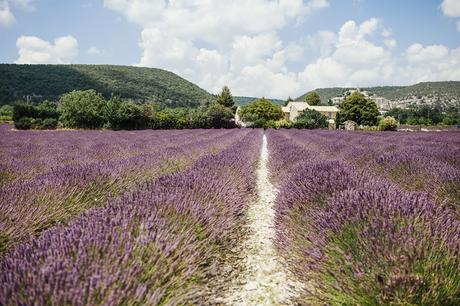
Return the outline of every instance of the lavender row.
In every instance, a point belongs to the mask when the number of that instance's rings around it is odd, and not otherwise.
[[[293,274],[305,283],[305,290],[299,300],[300,304],[358,305],[396,304],[401,305],[455,305],[460,303],[460,223],[450,209],[435,203],[427,194],[407,191],[392,183],[345,161],[337,153],[333,159],[317,146],[294,144],[295,137],[285,137],[289,132],[269,131],[269,139],[272,161],[271,166],[280,190],[276,203],[276,244],[278,252],[286,259]],[[291,156],[296,157],[292,163]]]
[[[220,151],[246,133],[242,131],[210,131],[206,134],[198,133],[196,138],[193,131],[189,131],[189,139],[196,141],[191,144],[187,142],[181,145],[155,149],[157,152],[141,154],[131,157],[119,157],[108,160],[79,165],[68,165],[27,180],[20,180],[0,187],[0,251],[7,249],[16,243],[34,235],[38,235],[44,230],[65,221],[89,208],[103,206],[108,197],[115,197],[147,181],[152,180],[166,174],[182,170],[203,155],[213,150]]]
[[[126,158],[157,151],[161,148],[170,147],[194,142],[207,134],[206,130],[196,131],[191,135],[188,131],[147,131],[125,132],[103,131],[15,131],[11,130],[9,125],[0,125],[0,186],[19,180],[31,179],[38,175],[58,170],[64,167],[75,165],[85,165],[95,162],[108,161],[114,158],[124,157]]]
[[[320,131],[316,132],[297,131],[285,135],[297,142],[308,147],[313,147],[329,156],[344,159],[378,176],[382,176],[406,190],[427,192],[436,202],[446,204],[460,213],[460,133],[452,132],[429,134],[411,133],[407,134],[401,133],[348,133]]]
[[[53,228],[40,237],[23,244],[10,251],[0,262],[0,304],[10,305],[27,304],[70,304],[75,305],[166,304],[171,305],[201,303],[206,303],[208,287],[213,285],[212,277],[218,258],[238,242],[237,230],[244,221],[244,211],[248,202],[255,196],[255,172],[262,131],[252,131],[236,143],[216,155],[205,156],[184,172],[164,176],[153,182],[145,184],[140,190],[127,194],[103,208],[89,210],[67,226]]]

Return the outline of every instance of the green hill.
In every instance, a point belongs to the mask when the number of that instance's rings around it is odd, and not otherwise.
[[[128,66],[100,65],[28,65],[0,64],[0,105],[10,103],[17,100],[24,99],[29,96],[32,101],[51,100],[57,100],[61,94],[74,90],[94,89],[108,97],[113,94],[138,101],[153,100],[163,107],[194,107],[213,100],[213,96],[196,85],[171,72],[159,69]]]
[[[402,100],[414,96],[419,97],[426,96],[424,97],[455,98],[460,99],[460,81],[446,81],[444,82],[424,82],[409,86],[385,86],[361,88],[361,90],[384,97],[390,100]],[[320,96],[323,103],[326,103],[331,98],[343,95],[347,90],[355,88],[340,88],[336,87],[334,88],[320,88],[315,90]],[[304,100],[308,92],[307,93],[297,98],[297,101]]]
[[[256,100],[260,98],[250,97],[235,96],[234,99],[236,105],[241,106],[246,105]],[[268,99],[271,101],[276,104],[281,105],[283,105],[285,101],[277,99]]]

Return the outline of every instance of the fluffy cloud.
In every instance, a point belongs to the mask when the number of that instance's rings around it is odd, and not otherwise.
[[[380,44],[373,42],[377,33],[383,26],[383,21],[373,18],[358,25],[355,21],[347,21],[338,32],[336,41],[331,45],[329,54],[324,54],[313,62],[305,67],[304,71],[299,74],[299,81],[310,89],[319,87],[340,86],[364,86],[392,84],[410,84],[422,81],[437,80],[460,80],[460,48],[452,50],[443,45],[434,45],[424,46],[418,43],[413,44],[407,48],[403,56],[395,55],[391,51],[397,44],[396,40],[391,37],[391,31],[385,30],[380,33]]]
[[[10,26],[16,23],[16,19],[12,12],[11,8],[14,6],[17,7],[28,10],[32,10],[33,8],[34,7],[30,4],[34,1],[32,0],[0,0],[0,26],[1,26],[5,27]]]
[[[9,26],[15,23],[17,21],[16,20],[10,9],[9,3],[6,1],[0,1],[0,26]]]
[[[460,1],[456,0],[444,0],[441,5],[442,12],[447,16],[450,17],[460,17]]]
[[[329,48],[330,52],[321,56],[314,62],[306,66],[303,72],[299,73],[299,80],[305,87],[312,88],[328,86],[341,86],[366,85],[378,83],[389,78],[392,72],[392,61],[391,54],[387,48],[372,43],[369,38],[377,34],[379,29],[383,28],[382,21],[376,18],[372,18],[358,25],[355,21],[346,21],[338,32],[335,42]],[[389,35],[380,35],[388,40]]]
[[[78,44],[76,39],[71,36],[67,36],[56,38],[53,43],[46,41],[34,36],[20,36],[17,40],[16,44],[19,50],[19,57],[16,61],[17,64],[58,64],[69,63],[71,59],[78,55]]]
[[[441,45],[427,46],[416,44],[409,46],[404,54],[395,54],[398,43],[393,37],[392,30],[384,25],[383,20],[374,17],[361,23],[352,20],[345,22],[337,32],[321,31],[313,35],[284,41],[279,34],[282,29],[300,25],[308,14],[329,4],[326,0],[252,0],[177,0],[173,1],[155,0],[104,0],[105,6],[122,14],[130,21],[142,26],[140,45],[142,52],[138,65],[163,68],[175,72],[215,93],[224,85],[229,85],[236,95],[268,96],[278,98],[299,95],[309,89],[330,86],[362,86],[386,84],[412,83],[422,80],[459,79],[458,51]],[[316,52],[318,57],[308,65],[304,63],[305,52]]]
[[[456,0],[444,0],[441,5],[441,9],[443,13],[445,16],[454,18],[456,17],[460,17],[460,1]],[[459,19],[456,23],[456,27],[459,32],[460,32],[460,21]]]
[[[103,52],[96,47],[91,47],[87,50],[87,54],[92,55],[98,55],[102,53]]]
[[[426,46],[416,43],[408,47],[402,56],[393,54],[392,49],[397,46],[397,41],[391,37],[391,30],[385,28],[381,20],[373,18],[358,25],[355,21],[349,21],[344,24],[336,35],[335,40],[329,40],[327,44],[329,52],[325,52],[312,63],[306,66],[303,72],[299,73],[298,82],[302,83],[302,88],[311,89],[319,87],[342,86],[361,86],[404,84],[410,84],[423,81],[436,80],[460,80],[460,48],[452,50],[443,45],[430,45]],[[380,37],[375,37],[382,28],[385,29],[380,32]],[[335,37],[329,33],[328,37]]]
[[[140,46],[143,50],[139,65],[163,68],[178,73],[212,92],[216,92],[225,84],[232,86],[235,94],[243,94],[287,96],[292,90],[292,81],[296,82],[296,75],[288,73],[287,64],[302,58],[304,47],[296,42],[285,43],[278,37],[277,32],[286,26],[300,24],[303,17],[318,9],[329,6],[328,0],[312,0],[305,3],[303,0],[236,0],[232,1],[222,0],[182,0],[168,1],[156,0],[152,1],[142,0],[104,0],[105,7],[123,13],[128,20],[142,26]],[[281,82],[277,86],[276,81]]]

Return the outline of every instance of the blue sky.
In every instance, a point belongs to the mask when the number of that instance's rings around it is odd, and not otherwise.
[[[224,85],[229,85],[234,94],[282,98],[299,95],[307,90],[319,87],[340,86],[399,85],[431,80],[460,80],[460,0],[406,0],[402,1],[352,0],[233,0],[178,0],[172,1],[150,0],[85,0],[81,1],[37,0],[0,0],[0,63],[71,63],[137,65],[162,68],[173,71],[212,92],[216,92]]]

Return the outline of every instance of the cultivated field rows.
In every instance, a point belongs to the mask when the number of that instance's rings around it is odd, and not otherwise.
[[[1,125],[0,176],[0,305],[121,305],[145,304],[156,305],[211,304],[246,305],[314,304],[327,305],[373,305],[382,304],[405,305],[460,304],[460,233],[459,210],[460,168],[460,138],[458,133],[409,134],[399,133],[357,133],[291,130],[267,130],[263,139],[263,130],[223,130],[111,132],[90,131],[14,132]]]

